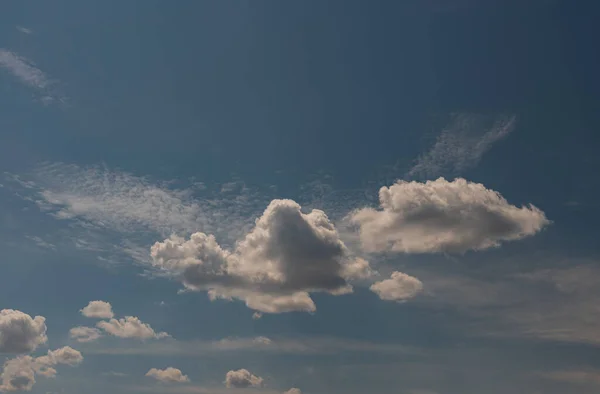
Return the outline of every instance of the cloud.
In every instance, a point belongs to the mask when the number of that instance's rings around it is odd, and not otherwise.
[[[471,114],[452,114],[450,123],[440,134],[429,152],[421,156],[407,174],[409,178],[417,176],[428,177],[443,175],[458,175],[463,171],[478,164],[483,154],[489,150],[493,144],[510,134],[514,129],[516,122],[516,116],[491,117]]]
[[[261,377],[254,375],[245,369],[241,369],[237,370],[232,370],[227,372],[224,383],[229,388],[237,388],[258,387],[262,386],[263,380]]]
[[[69,337],[79,342],[89,342],[94,341],[102,337],[100,330],[90,327],[78,326],[70,329],[69,333]]]
[[[107,302],[98,300],[96,301],[90,301],[87,306],[80,310],[83,316],[91,318],[108,319],[115,317],[113,312],[111,304]]]
[[[45,318],[41,316],[36,316],[33,318],[29,315],[17,310],[7,309],[0,310],[0,353],[12,353],[16,354],[33,352],[38,346],[47,342]]]
[[[62,226],[63,238],[70,239],[77,250],[93,252],[102,261],[117,262],[130,261],[145,264],[149,261],[149,248],[156,239],[174,234],[185,236],[200,231],[216,235],[224,246],[230,246],[254,225],[254,220],[270,199],[257,191],[245,187],[224,197],[218,188],[210,187],[200,190],[181,180],[167,181],[155,181],[128,173],[99,166],[82,167],[60,163],[42,165],[28,173],[19,175],[5,174],[8,187],[19,197],[38,206],[40,210],[56,220],[63,221],[69,226]],[[115,243],[115,236],[123,241]]]
[[[297,388],[290,388],[290,389],[284,392],[283,394],[302,394],[301,390]]]
[[[82,345],[86,354],[131,355],[162,356],[201,356],[209,354],[214,355],[228,355],[232,353],[247,352],[278,355],[285,354],[308,355],[330,355],[351,353],[370,354],[376,353],[385,354],[416,354],[418,350],[410,347],[391,343],[377,343],[330,337],[292,338],[276,338],[257,337],[253,338],[227,338],[219,340],[205,341],[194,340],[190,341],[182,341],[170,339],[152,342],[120,344],[113,347],[106,344],[98,345],[91,343]]]
[[[35,378],[37,374],[47,377],[55,377],[57,372],[54,366],[61,364],[71,366],[75,366],[79,364],[83,361],[83,357],[79,351],[67,346],[56,350],[49,350],[46,355],[35,358],[30,356],[20,356],[6,361],[3,366],[2,372],[0,375],[0,391],[8,392],[11,391],[30,391],[36,382]]]
[[[159,381],[166,383],[181,383],[190,381],[188,376],[184,375],[178,368],[169,367],[163,370],[154,368],[150,369],[146,374],[147,377],[151,377]]]
[[[529,260],[513,261],[514,257],[508,261],[494,262],[480,272],[470,274],[462,270],[458,273],[417,271],[418,275],[426,284],[426,297],[420,298],[421,303],[453,308],[463,316],[462,320],[467,321],[471,318],[468,328],[468,335],[499,338],[521,338],[563,343],[578,343],[596,346],[600,345],[600,317],[596,311],[600,302],[600,290],[597,285],[600,280],[600,269],[595,262],[570,260],[558,262],[549,257],[542,263],[549,268],[539,269],[532,269]],[[508,272],[497,271],[499,267],[504,267]]]
[[[3,68],[25,85],[38,91],[41,95],[41,102],[48,103],[57,100],[62,102],[65,101],[65,97],[62,97],[53,90],[54,81],[51,81],[41,69],[37,68],[35,64],[27,59],[7,49],[0,48],[0,68]]]
[[[253,223],[252,216],[258,197],[246,187],[234,195],[223,198],[219,190],[208,190],[200,191],[190,188],[174,188],[175,182],[153,182],[148,178],[116,170],[112,171],[105,167],[82,167],[60,163],[43,165],[23,177],[14,176],[10,178],[21,186],[20,194],[33,201],[42,209],[58,219],[70,220],[92,229],[125,232],[150,232],[154,234],[167,235],[173,234],[188,235],[197,231],[209,231],[224,236],[231,234],[237,234]],[[229,220],[223,221],[225,215]]]
[[[377,294],[382,300],[393,301],[405,301],[416,296],[420,292],[423,290],[423,283],[418,279],[409,275],[397,271],[392,273],[390,279],[388,279],[374,283],[370,288],[370,290]]]
[[[294,311],[315,311],[316,307],[308,292],[326,292],[336,295],[353,292],[348,280],[368,277],[371,273],[369,265],[365,260],[353,257],[340,239],[335,227],[323,211],[314,210],[306,214],[302,213],[300,205],[291,200],[273,200],[256,223],[255,227],[241,240],[231,252],[222,248],[213,235],[194,233],[188,240],[175,236],[152,245],[151,254],[154,267],[162,270],[178,278],[187,289],[195,291],[208,290],[211,299],[243,299],[249,308],[265,313],[278,313]]]
[[[17,26],[16,29],[22,33],[29,35],[33,34],[33,30],[30,29],[22,26]]]
[[[125,316],[124,318],[118,319],[111,319],[108,321],[101,321],[97,323],[97,327],[103,330],[108,334],[122,338],[130,338],[147,339],[154,338],[158,339],[167,337],[170,335],[164,332],[156,333],[150,325],[139,320],[139,318],[131,316]]]
[[[592,369],[572,369],[570,370],[565,370],[546,372],[540,373],[539,375],[547,379],[561,382],[565,382],[577,384],[584,385],[590,384],[596,386],[600,386],[600,371]]]
[[[470,182],[460,178],[450,181],[441,178],[424,183],[400,181],[389,187],[381,187],[379,195],[381,209],[364,208],[354,211],[350,216],[351,222],[359,227],[361,245],[367,252],[382,252],[387,251],[407,253],[463,253],[469,250],[482,250],[499,246],[502,242],[517,240],[533,235],[550,223],[543,212],[533,205],[518,207],[510,204],[499,193],[487,188],[482,184]]]

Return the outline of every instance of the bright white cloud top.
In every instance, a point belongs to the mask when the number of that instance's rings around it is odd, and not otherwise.
[[[0,310],[0,353],[10,353],[15,354],[28,353],[33,351],[39,346],[47,342],[46,329],[45,318],[41,316],[36,316],[33,318],[27,314],[17,310],[7,309]]]
[[[214,236],[198,232],[191,235],[189,239],[174,237],[156,243],[151,249],[153,265],[177,277],[187,289],[198,291],[207,290],[211,298],[238,299],[244,300],[249,308],[266,313],[279,313],[293,311],[316,311],[310,292],[325,292],[335,295],[353,292],[349,280],[369,277],[371,271],[367,261],[354,257],[340,239],[336,228],[323,211],[314,210],[306,214],[301,211],[300,205],[291,200],[273,200],[262,215],[256,222],[256,226],[238,243],[233,251],[225,250],[218,244]]]
[[[157,339],[169,337],[169,335],[165,332],[156,333],[154,329],[149,324],[142,322],[139,318],[132,316],[125,316],[124,318],[118,319],[111,319],[107,321],[102,321],[97,323],[97,327],[101,329],[105,332],[111,335],[122,338],[126,338],[149,339],[153,338]]]
[[[224,383],[229,388],[237,388],[260,387],[263,385],[263,378],[260,377],[253,374],[246,369],[241,369],[237,370],[232,370],[227,372]]]
[[[164,370],[153,368],[151,368],[146,374],[147,377],[153,378],[161,382],[168,383],[184,383],[190,381],[188,376],[184,375],[181,370],[172,367],[168,367]]]
[[[437,253],[463,253],[469,250],[482,250],[499,246],[502,242],[517,240],[533,235],[550,223],[542,211],[532,205],[519,207],[512,205],[496,191],[487,188],[483,185],[460,178],[450,181],[441,178],[424,183],[400,181],[389,187],[382,187],[379,192],[380,209],[362,208],[352,213],[350,219],[359,229],[361,245],[368,252]]]
[[[81,310],[82,315],[86,317],[93,318],[105,319],[109,319],[114,317],[114,313],[113,313],[111,304],[107,302],[98,300],[96,301],[90,301],[88,305]]]
[[[409,275],[397,271],[392,273],[390,279],[388,279],[374,283],[370,288],[370,290],[377,294],[382,300],[393,301],[405,301],[414,297],[423,290],[423,283],[418,279]]]

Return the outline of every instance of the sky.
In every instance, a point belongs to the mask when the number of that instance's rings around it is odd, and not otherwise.
[[[600,387],[600,255],[597,244],[600,210],[594,200],[600,191],[598,141],[600,90],[597,44],[600,3],[555,0],[251,1],[44,1],[4,1],[0,21],[0,392],[62,393],[345,394],[527,394],[598,393]]]

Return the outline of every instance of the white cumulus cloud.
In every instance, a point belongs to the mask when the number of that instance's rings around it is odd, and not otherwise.
[[[98,300],[96,301],[90,301],[88,305],[81,310],[82,315],[90,318],[109,319],[114,317],[114,313],[113,313],[111,304],[107,302]]]
[[[8,392],[11,391],[30,391],[36,382],[35,378],[37,374],[47,377],[55,377],[57,372],[54,367],[60,364],[71,366],[75,366],[79,364],[83,361],[83,357],[80,352],[67,346],[62,348],[54,350],[49,350],[46,355],[34,358],[30,356],[19,356],[15,358],[7,360],[4,364],[0,376],[0,391]]]
[[[284,392],[283,394],[302,394],[302,391],[300,389],[296,388],[290,388],[290,389]]]
[[[97,327],[109,334],[115,336],[122,338],[132,338],[145,339],[156,338],[156,339],[168,337],[169,335],[164,332],[156,333],[150,325],[142,322],[139,318],[132,316],[125,316],[124,318],[118,319],[111,319],[107,321],[101,321],[97,323]]]
[[[505,241],[517,240],[533,235],[550,223],[542,211],[532,205],[519,207],[512,205],[496,191],[487,188],[483,185],[460,178],[450,181],[441,178],[424,183],[400,181],[389,187],[382,187],[379,193],[380,209],[364,208],[354,211],[350,216],[350,221],[359,227],[361,245],[366,252],[434,253],[438,252],[461,253],[471,250],[482,250],[498,246]]]
[[[407,274],[396,271],[392,273],[390,279],[388,279],[374,283],[370,288],[370,290],[377,294],[382,300],[393,301],[404,301],[414,297],[423,290],[423,285],[420,280]]]
[[[255,227],[238,243],[233,251],[223,249],[217,242],[214,236],[196,232],[188,239],[175,236],[155,244],[151,249],[151,255],[154,266],[177,277],[187,289],[198,291],[208,291],[211,299],[243,299],[251,309],[266,313],[279,313],[293,311],[314,311],[316,308],[309,292],[326,292],[336,295],[353,292],[349,280],[366,278],[372,273],[367,261],[353,256],[341,240],[335,227],[323,211],[315,210],[305,214],[297,203],[291,200],[273,200],[256,223]]]
[[[167,383],[182,383],[190,381],[188,376],[184,375],[180,369],[169,367],[163,370],[154,368],[149,370],[146,374],[147,377],[151,377],[159,381]]]
[[[69,333],[69,337],[79,342],[90,342],[94,341],[102,337],[101,331],[96,328],[79,326],[78,327],[74,327],[70,329]]]
[[[227,372],[224,383],[229,388],[237,388],[258,387],[262,386],[264,379],[251,373],[245,369],[240,369],[238,370],[232,370]]]
[[[12,353],[16,354],[33,352],[38,346],[47,342],[45,318],[41,316],[36,316],[33,318],[27,314],[17,310],[7,309],[0,310],[0,353]]]

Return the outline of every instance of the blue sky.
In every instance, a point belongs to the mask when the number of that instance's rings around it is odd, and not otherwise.
[[[597,393],[600,386],[599,257],[596,228],[600,215],[595,200],[600,184],[595,175],[600,82],[596,44],[600,6],[593,2],[460,0],[396,1],[64,1],[5,2],[0,18],[0,326],[0,392],[65,393],[136,393],[307,394],[400,393],[404,394]]]

